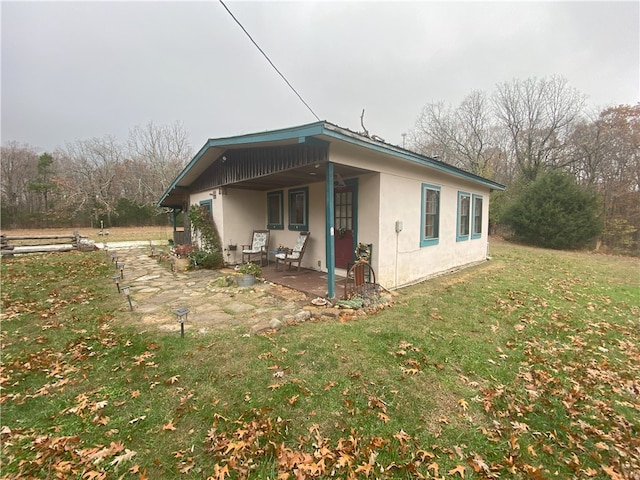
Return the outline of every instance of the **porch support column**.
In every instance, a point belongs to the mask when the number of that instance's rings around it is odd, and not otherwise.
[[[326,236],[326,261],[328,276],[327,284],[328,298],[331,299],[335,298],[335,248],[334,225],[334,166],[332,162],[326,162],[325,184],[326,206],[326,228],[325,232]]]
[[[174,207],[172,210],[172,216],[173,232],[176,232],[177,230],[177,216],[178,216],[180,212],[179,209],[178,209]]]

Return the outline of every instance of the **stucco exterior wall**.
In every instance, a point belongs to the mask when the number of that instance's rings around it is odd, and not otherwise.
[[[346,145],[331,149],[331,159],[336,162],[381,171],[376,177],[380,182],[377,192],[371,174],[361,177],[359,193],[359,225],[358,240],[374,244],[374,260],[373,265],[379,283],[387,288],[396,288],[417,282],[435,274],[447,271],[460,266],[484,260],[487,252],[489,189],[474,183],[406,162],[396,161],[376,152],[367,151],[351,145]],[[482,235],[478,238],[457,242],[456,237],[459,191],[483,196]],[[440,208],[439,241],[437,245],[421,246],[422,187],[423,182],[440,188]],[[396,232],[396,221],[402,222],[402,231]],[[368,241],[369,236],[377,237],[375,241]]]
[[[284,229],[276,229],[270,230],[270,241],[269,246],[270,250],[274,250],[280,245],[290,248],[294,246],[299,235],[299,231],[292,231],[288,229],[289,208],[288,201],[288,193],[290,189],[308,188],[309,215],[308,223],[310,234],[301,266],[310,269],[327,271],[325,261],[326,256],[325,227],[325,183],[299,184],[294,187],[283,189],[283,199]],[[260,192],[262,201],[265,206],[268,192]],[[264,222],[266,225],[266,212]]]
[[[253,231],[266,229],[266,198],[262,192],[240,189],[228,188],[225,195],[217,195],[223,206],[222,213],[223,221],[217,223],[225,226],[220,232],[224,249],[231,244],[237,245],[237,250],[233,252],[225,252],[225,260],[231,263],[240,263],[242,259],[241,249],[243,245],[251,243]]]
[[[226,189],[223,195],[217,188],[215,198],[211,195],[211,191],[195,193],[190,196],[190,205],[198,205],[202,201],[212,200],[213,217],[222,242],[223,250],[230,244],[238,245],[236,252],[229,252],[230,256],[225,255],[225,261],[232,263],[242,262],[241,252],[242,244],[247,244],[251,242],[252,233],[254,229],[266,229],[266,217],[265,196],[263,192],[234,189]]]

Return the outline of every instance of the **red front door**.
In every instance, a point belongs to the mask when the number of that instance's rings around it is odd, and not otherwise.
[[[348,263],[352,261],[353,257],[355,238],[354,204],[355,190],[353,184],[341,187],[336,187],[334,193],[334,215],[335,237],[335,268],[347,269]]]

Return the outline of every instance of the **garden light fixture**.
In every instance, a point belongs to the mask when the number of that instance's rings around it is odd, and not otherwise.
[[[187,319],[187,316],[190,311],[188,308],[184,307],[180,307],[180,308],[173,310],[173,313],[177,316],[177,320],[180,324],[181,328],[181,337],[184,338],[184,324]]]
[[[119,294],[121,292],[119,280],[120,280],[120,275],[116,274],[112,275],[111,276],[111,277],[114,281],[116,285]]]
[[[122,288],[122,292],[126,295],[130,308],[131,311],[133,311],[133,307],[130,295],[130,286],[123,286]]]

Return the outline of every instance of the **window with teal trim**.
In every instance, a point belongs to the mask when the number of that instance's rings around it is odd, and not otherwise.
[[[472,197],[472,210],[473,214],[472,223],[472,238],[476,239],[482,237],[482,226],[483,204],[483,196],[474,194]]]
[[[267,193],[267,212],[268,214],[267,229],[284,229],[283,190],[278,191]]]
[[[308,231],[308,187],[303,187],[305,188],[292,189],[288,191],[289,222],[288,226],[289,230],[304,231]]]
[[[457,227],[457,233],[456,240],[461,241],[468,240],[470,232],[470,212],[471,194],[464,192],[458,192],[458,204]]]
[[[209,211],[210,218],[213,219],[213,215],[212,200],[210,199],[206,200],[203,200],[199,202],[199,204],[202,208],[203,207]]]
[[[436,245],[439,241],[439,225],[440,203],[440,187],[427,184],[422,184],[421,224],[421,229],[420,246]]]

